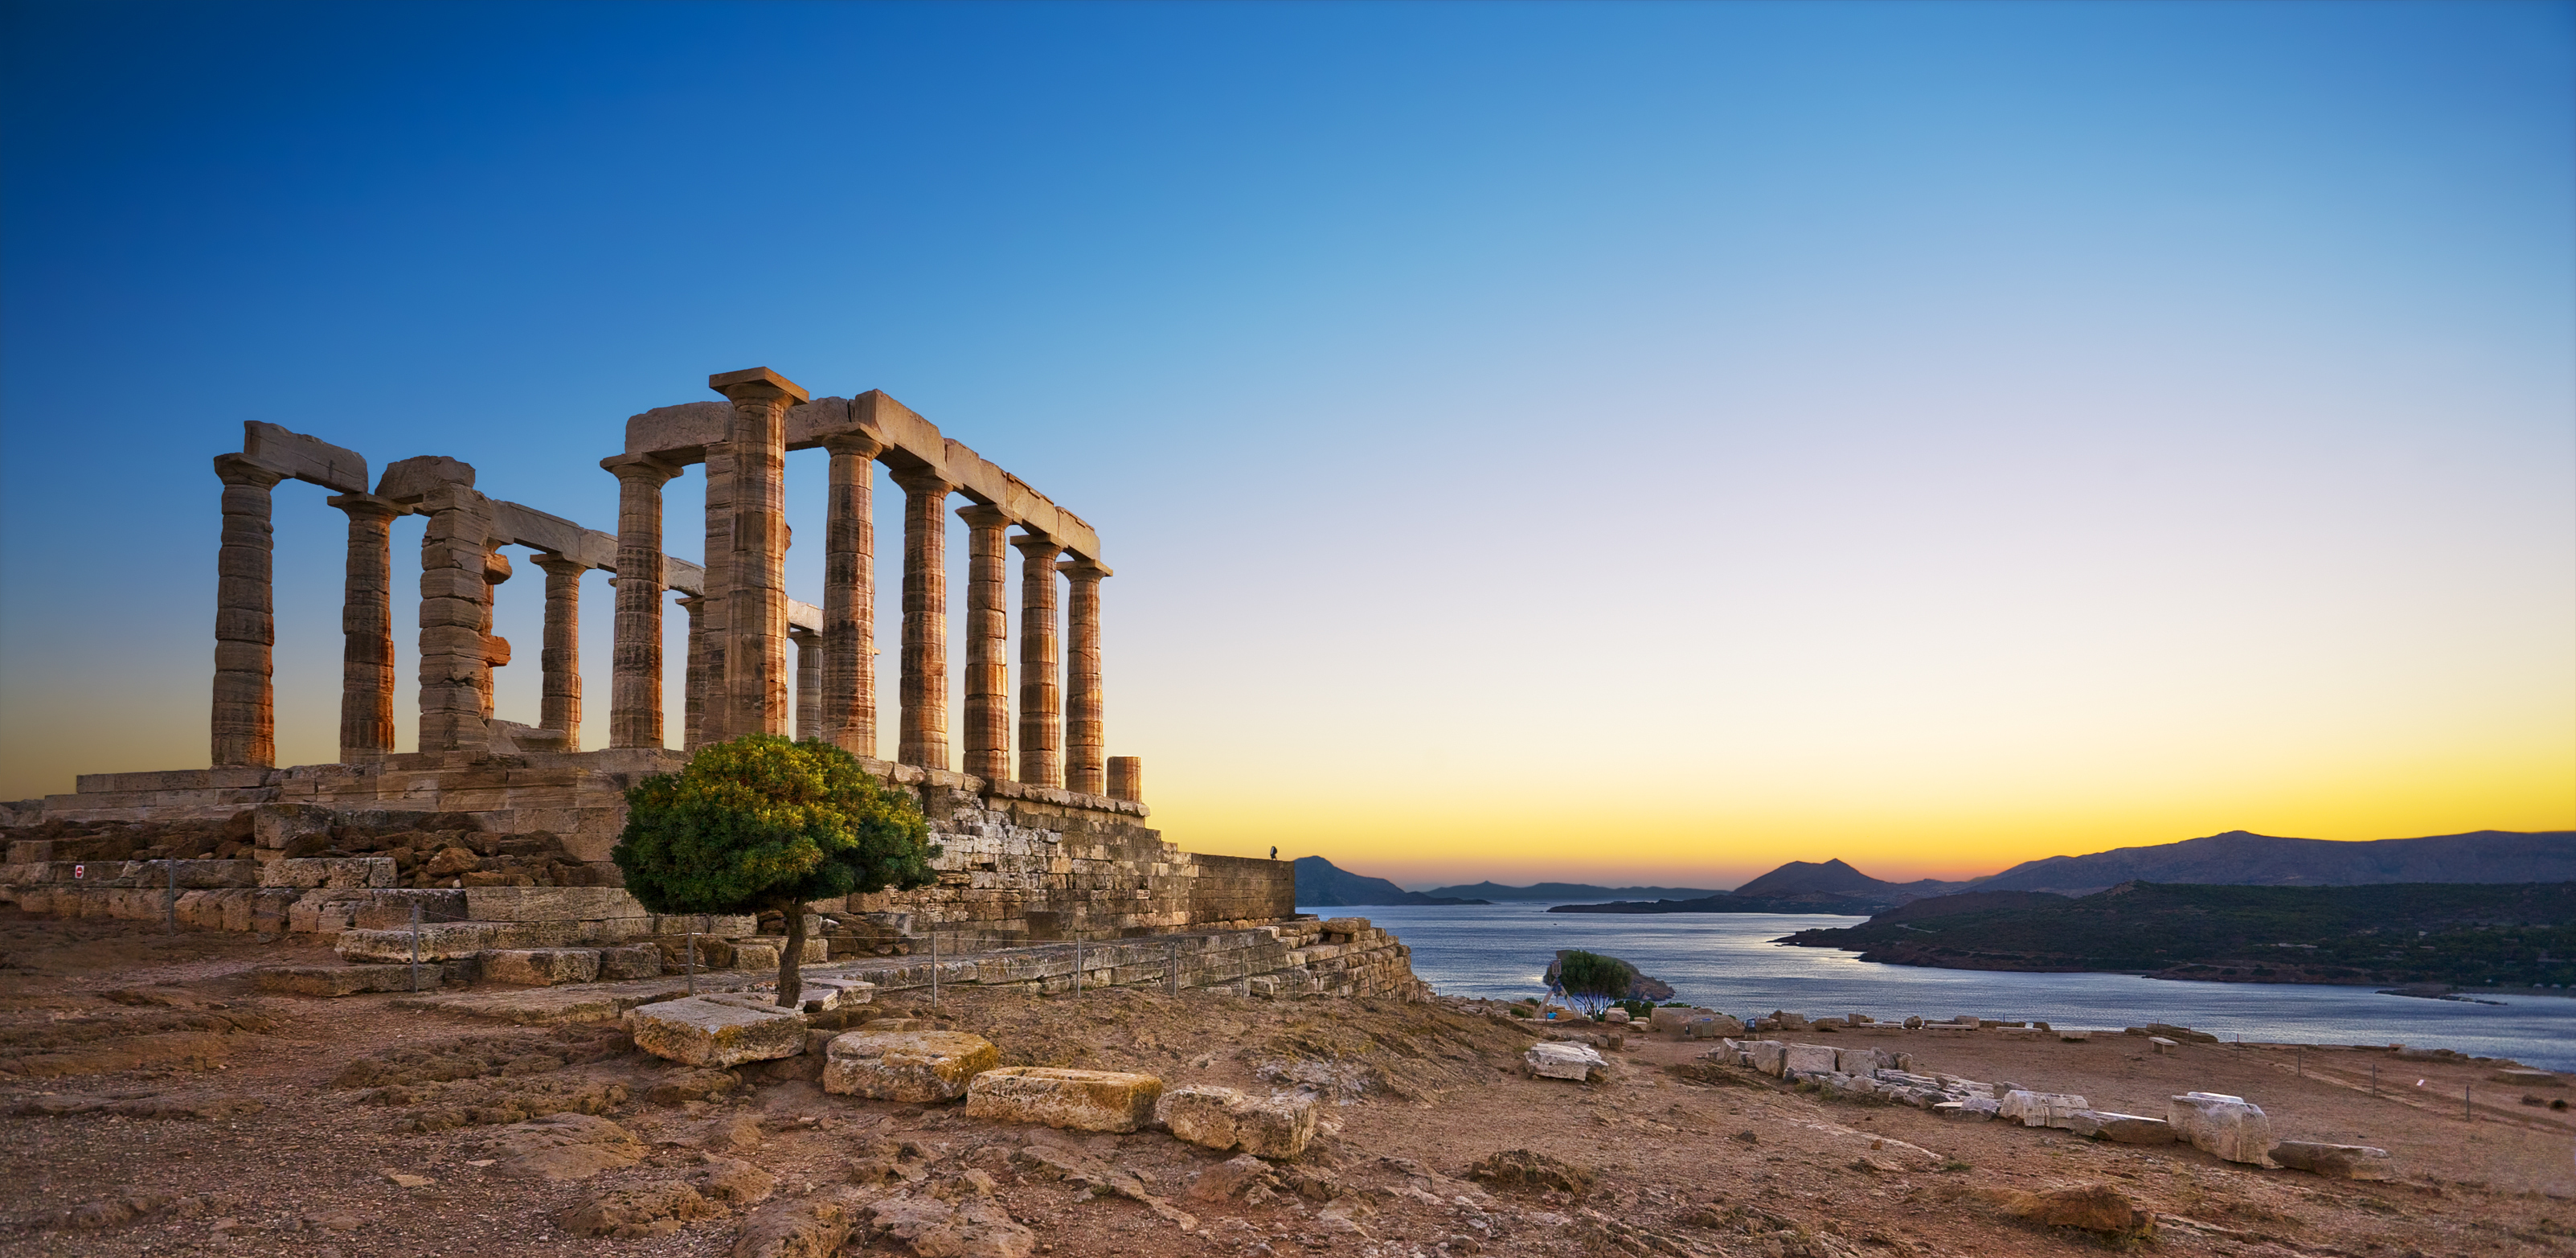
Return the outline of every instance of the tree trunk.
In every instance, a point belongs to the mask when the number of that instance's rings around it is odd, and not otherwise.
[[[786,942],[780,954],[777,1003],[780,1008],[795,1009],[801,1004],[801,980],[799,970],[805,937],[806,905],[792,902],[786,909]]]

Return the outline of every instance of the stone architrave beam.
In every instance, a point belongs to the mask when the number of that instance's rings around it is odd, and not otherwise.
[[[242,456],[286,478],[304,481],[341,494],[367,494],[370,489],[367,460],[355,452],[265,422],[245,421]]]
[[[1058,540],[1075,558],[1102,560],[1098,536],[1088,523],[963,444],[942,436],[936,426],[880,391],[872,390],[854,399],[833,397],[813,400],[791,408],[786,417],[786,449],[797,450],[824,446],[828,438],[844,434],[865,434],[886,447],[875,457],[896,472],[922,471],[944,482],[975,503],[1001,507],[1016,522]],[[629,418],[625,452],[682,464],[699,462],[725,441],[733,409],[724,403],[692,403],[649,410]]]

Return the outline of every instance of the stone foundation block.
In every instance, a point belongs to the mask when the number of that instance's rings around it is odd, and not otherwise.
[[[475,920],[510,921],[591,920],[622,918],[650,919],[650,915],[631,894],[619,887],[477,887],[463,889],[469,910],[465,915]],[[649,920],[640,924],[635,934],[649,933]]]
[[[659,949],[651,946],[604,947],[598,951],[599,959],[598,977],[603,980],[622,980],[658,977],[662,972],[662,957]]]
[[[2120,1143],[2153,1145],[2173,1143],[2175,1137],[2171,1125],[2164,1119],[2092,1110],[2076,1110],[2067,1115],[2066,1129],[2077,1135]]]
[[[2393,1161],[2387,1150],[2376,1147],[2308,1142],[2283,1142],[2270,1150],[2270,1157],[2280,1165],[2329,1177],[2356,1180],[2386,1180],[2395,1178]]]
[[[807,1014],[820,1014],[871,1003],[876,989],[875,984],[862,980],[843,978],[801,978],[800,1009]]]
[[[486,951],[479,955],[480,975],[484,981],[533,986],[545,986],[595,981],[600,971],[600,954],[596,949],[507,949]]]
[[[766,972],[773,972],[778,970],[780,949],[775,943],[758,943],[738,942],[733,945],[730,968]]]
[[[625,1021],[638,1048],[663,1058],[694,1066],[721,1067],[793,1056],[803,1052],[806,1024],[802,1016],[790,1010],[721,1003],[704,998],[686,998],[639,1006],[627,1013]]]
[[[1837,1069],[1836,1049],[1828,1046],[1788,1044],[1785,1051],[1784,1070],[1786,1075],[1835,1073]]]
[[[1752,1066],[1762,1073],[1780,1078],[1785,1073],[1788,1045],[1784,1042],[1772,1040],[1758,1040],[1745,1046]]]
[[[1567,1042],[1541,1042],[1528,1049],[1524,1056],[1524,1068],[1532,1077],[1562,1079],[1579,1082],[1605,1081],[1608,1076],[1607,1063],[1593,1047]]]
[[[388,857],[348,857],[344,858],[296,858],[271,860],[259,869],[259,884],[263,887],[288,888],[391,888],[397,879],[396,861]]]
[[[1745,1029],[1741,1020],[1727,1015],[1704,1015],[1691,1018],[1681,1023],[1681,1038],[1687,1041],[1720,1039],[1743,1034]]]
[[[1883,1050],[1869,1048],[1865,1049],[1834,1049],[1836,1064],[1834,1068],[1838,1073],[1864,1078],[1874,1076],[1876,1071],[1890,1067],[1894,1064]]]
[[[371,891],[358,908],[352,924],[355,929],[384,930],[409,930],[413,909],[417,905],[422,923],[448,922],[467,918],[465,892],[454,889],[418,889],[394,888]]]
[[[2021,1122],[2025,1127],[2047,1127],[2066,1128],[2073,1112],[2089,1109],[2089,1102],[2082,1095],[2042,1093],[2028,1090],[2011,1090],[1999,1099],[1998,1117]]]
[[[828,1093],[911,1103],[942,1102],[965,1096],[974,1077],[999,1065],[998,1049],[982,1037],[956,1031],[920,1030],[882,1032],[862,1030],[835,1036],[826,1047],[821,1087]]]
[[[1189,1085],[1165,1092],[1156,1106],[1155,1118],[1178,1139],[1222,1152],[1238,1150],[1261,1157],[1285,1159],[1299,1156],[1314,1136],[1318,1119],[1317,1103],[1313,1096],[1291,1094],[1259,1099],[1230,1088],[1207,1085]]]
[[[357,964],[333,966],[264,966],[251,971],[255,986],[262,991],[322,997],[339,997],[365,993],[410,991],[412,987],[412,968],[406,964]],[[442,980],[439,966],[425,963],[418,974],[423,989],[436,989]]]
[[[253,832],[256,846],[263,849],[278,850],[287,848],[297,840],[317,835],[326,836],[338,817],[331,809],[309,804],[285,803],[270,803],[256,806],[253,817]]]
[[[968,1087],[966,1113],[971,1117],[1005,1123],[1032,1123],[1066,1129],[1108,1132],[1133,1132],[1149,1121],[1164,1086],[1160,1078],[1132,1073],[1035,1067],[1002,1067],[976,1074]]]
[[[2198,1092],[2170,1097],[2167,1118],[2178,1140],[2229,1161],[2255,1165],[2270,1165],[2267,1155],[2274,1143],[2268,1118],[2260,1108],[2236,1096]]]
[[[574,924],[565,922],[464,922],[425,923],[418,932],[422,959],[456,958],[493,950],[566,947],[574,942]],[[412,955],[412,930],[370,930],[350,929],[339,933],[334,949],[347,961],[407,961]]]

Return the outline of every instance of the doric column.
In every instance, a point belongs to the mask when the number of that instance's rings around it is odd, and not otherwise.
[[[784,510],[785,415],[790,406],[809,400],[805,390],[764,367],[712,375],[708,384],[734,404],[727,442],[734,457],[733,527],[725,593],[725,725],[727,738],[754,733],[781,735],[788,733],[790,685],[785,557],[789,539]]]
[[[679,469],[657,460],[636,456],[603,459],[602,466],[620,478],[617,575],[610,581],[616,592],[612,680],[611,747],[664,747],[662,628],[664,580],[662,487]]]
[[[795,738],[799,741],[819,738],[822,682],[823,644],[821,634],[791,625],[788,636],[795,649],[795,675],[796,683]]]
[[[1005,531],[1012,521],[1000,508],[979,504],[961,509],[957,513],[970,527],[970,555],[966,626],[965,724],[966,750],[963,771],[991,782],[1007,779],[1009,772],[1008,624]]]
[[[953,486],[925,469],[897,473],[893,479],[906,491],[904,568],[902,577],[903,623],[899,762],[934,769],[949,769],[948,741],[947,608],[945,577],[945,499]]]
[[[1061,544],[1041,534],[1025,533],[1011,542],[1022,554],[1020,662],[1020,782],[1056,788],[1063,785],[1056,557],[1062,550]]]
[[[578,638],[580,581],[586,569],[578,562],[555,554],[540,554],[533,561],[546,573],[543,642],[541,650],[542,696],[540,728],[563,731],[566,751],[578,751],[582,713]]]
[[[1075,561],[1062,566],[1069,578],[1065,777],[1066,789],[1097,795],[1104,793],[1105,744],[1099,613],[1099,583],[1110,571],[1090,561]]]
[[[683,750],[693,753],[706,743],[704,720],[707,683],[707,636],[702,623],[707,602],[703,596],[683,595],[677,601],[687,616],[686,653],[683,692],[684,719]]]
[[[491,635],[491,586],[507,576],[507,564],[490,546],[491,512],[489,499],[467,486],[446,484],[426,495],[420,508],[429,518],[423,539],[419,633],[420,752],[478,751],[487,747],[491,669],[496,658],[507,660],[507,644]]]
[[[705,475],[704,586],[695,615],[691,644],[692,680],[699,702],[697,733],[690,749],[726,740],[726,705],[721,697],[725,686],[726,601],[733,558],[733,531],[734,457],[727,443],[708,446],[702,467]]]
[[[1124,756],[1107,758],[1107,784],[1105,793],[1111,798],[1130,801],[1141,802],[1142,769],[1140,757]]]
[[[273,552],[271,489],[285,477],[237,454],[216,457],[214,468],[224,486],[221,499],[222,523],[218,562],[215,667],[212,689],[211,736],[212,764],[217,767],[273,767],[275,761],[272,668],[274,633],[272,592]]]
[[[340,762],[350,764],[379,762],[393,750],[395,735],[393,703],[396,676],[391,621],[390,522],[404,510],[383,498],[362,494],[332,495],[327,501],[349,516],[343,611],[344,657],[339,742]]]
[[[884,448],[881,442],[862,433],[825,438],[829,462],[819,737],[859,756],[877,757],[873,630],[874,626],[872,460]]]

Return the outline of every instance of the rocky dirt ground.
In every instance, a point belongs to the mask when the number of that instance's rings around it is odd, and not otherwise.
[[[1516,1068],[1529,1028],[1461,1005],[1092,992],[1080,998],[952,991],[936,1020],[993,1039],[1007,1063],[1123,1069],[1266,1092],[1303,1086],[1331,1099],[1324,1136],[1293,1164],[1254,1165],[1152,1133],[1095,1135],[977,1123],[956,1111],[823,1095],[810,1057],[727,1072],[686,1070],[637,1052],[614,1027],[517,1028],[450,1013],[393,1010],[384,995],[325,1000],[253,993],[246,969],[325,953],[216,933],[160,934],[132,923],[4,915],[0,931],[0,1254],[601,1255],[817,1254],[847,1224],[845,1252],[899,1255],[1352,1255],[1358,1258],[1489,1253],[1735,1255],[2038,1255],[2132,1248],[2229,1255],[2576,1254],[2576,1180],[2567,1116],[2505,1096],[2464,1123],[2456,1098],[2487,1066],[2192,1045],[2168,1057],[2125,1035],[2075,1045],[1851,1031],[1817,1040],[1906,1049],[1928,1068],[2087,1095],[2096,1106],[2161,1115],[2164,1095],[2192,1088],[2240,1093],[2266,1106],[2281,1137],[2376,1143],[2396,1152],[2403,1179],[2363,1184],[2229,1165],[2187,1148],[2099,1145],[2056,1132],[1946,1121],[1900,1106],[1828,1101],[1750,1072],[1695,1064],[1705,1045],[1635,1036],[1598,1085],[1527,1079]],[[2153,1226],[2123,1236],[2039,1226],[2006,1213],[2013,1191],[2101,1184]]]

